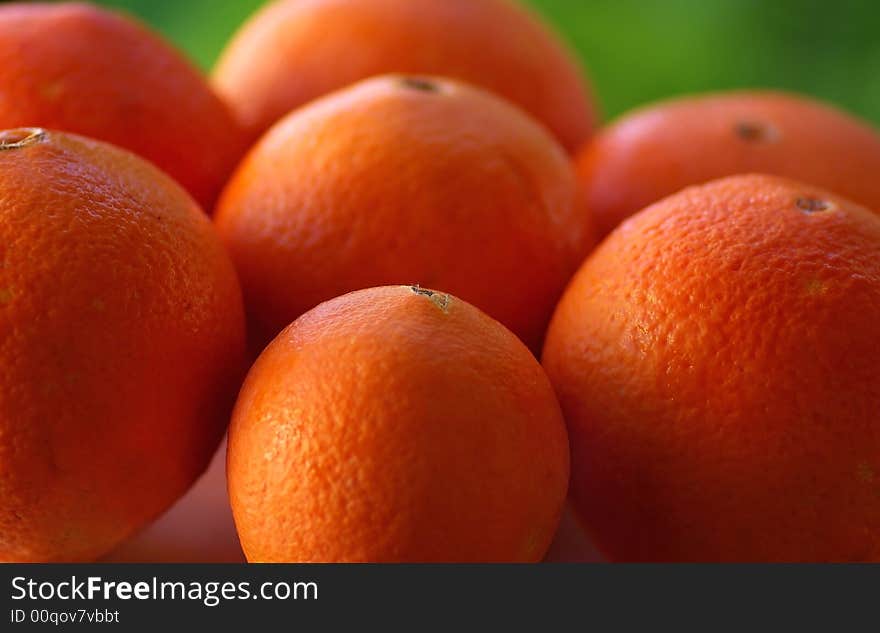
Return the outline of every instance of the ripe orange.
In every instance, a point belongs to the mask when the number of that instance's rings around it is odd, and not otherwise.
[[[579,202],[574,173],[565,151],[542,128],[516,108],[487,92],[443,79],[391,76],[368,80],[296,111],[271,130],[242,162],[220,199],[215,220],[239,270],[255,342],[261,347],[291,321],[319,303],[349,291],[379,285],[418,283],[448,291],[488,312],[537,349],[558,297],[592,242],[587,218]]]
[[[236,525],[248,560],[261,562],[322,561],[426,562],[431,561],[540,561],[551,542],[565,501],[568,478],[568,448],[564,424],[553,390],[538,362],[510,332],[474,307],[448,295],[412,287],[386,287],[360,291],[326,302],[299,319],[274,340],[250,371],[235,408],[230,428],[227,463],[228,485]]]
[[[817,187],[768,176],[739,176],[688,189],[641,212],[614,232],[585,263],[562,298],[547,336],[543,362],[560,398],[572,444],[572,489],[574,505],[601,548],[612,560],[731,561],[880,561],[880,328],[880,217]]]
[[[146,157],[179,181],[208,210],[245,147],[245,137],[230,111],[213,92],[203,77],[171,46],[133,20],[83,3],[11,3],[0,6],[0,128],[39,126],[69,131],[113,143]]]
[[[208,220],[189,196],[162,172],[130,153],[80,137],[33,128],[0,132],[0,494],[0,561],[60,561],[95,559],[169,506],[205,468],[222,434],[241,371],[245,339],[242,301],[234,270]]]
[[[771,92],[735,92],[674,100],[637,110],[600,132],[578,158],[579,176],[585,190],[586,203],[595,219],[599,235],[603,237],[625,219],[648,205],[689,186],[732,175],[753,172],[767,173],[817,184],[880,212],[880,132],[846,113],[805,97]]]
[[[532,14],[509,0],[281,0],[267,5],[239,30],[221,58],[214,72],[214,82],[255,136],[293,109],[321,96],[368,77],[390,73],[446,75],[487,88],[520,105],[545,124],[571,152],[577,149],[590,135],[596,117],[590,94],[575,60],[560,40]]]

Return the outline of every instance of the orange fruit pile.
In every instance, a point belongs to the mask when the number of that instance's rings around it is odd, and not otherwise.
[[[515,0],[276,0],[241,26],[208,80],[168,43],[131,18],[83,3],[4,3],[0,20],[0,561],[237,560],[268,562],[521,562],[588,557],[562,542],[583,530],[611,561],[880,561],[880,154],[880,131],[841,110],[800,95],[755,91],[696,96],[646,106],[594,133],[597,111],[586,79],[561,38]]]

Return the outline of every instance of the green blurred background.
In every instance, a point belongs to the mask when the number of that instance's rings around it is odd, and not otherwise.
[[[875,0],[639,0],[530,0],[567,38],[580,55],[592,79],[606,117],[612,117],[639,104],[676,94],[740,87],[774,87],[807,93],[834,102],[880,124],[880,3]],[[263,0],[106,0],[103,4],[120,7],[144,18],[183,48],[202,68],[209,69],[221,48],[239,24],[259,6]]]

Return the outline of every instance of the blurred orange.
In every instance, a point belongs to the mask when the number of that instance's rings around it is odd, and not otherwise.
[[[293,109],[326,94],[372,76],[393,73],[442,75],[482,86],[519,105],[544,124],[570,152],[579,148],[590,135],[597,114],[579,64],[558,37],[528,10],[512,0],[280,0],[266,5],[239,30],[221,57],[214,72],[214,83],[255,137]]]
[[[623,221],[645,207],[688,186],[742,173],[764,173],[787,177],[824,187],[880,212],[880,130],[843,111],[801,95],[765,91],[720,93],[675,99],[639,108],[606,127],[584,148],[577,161],[586,204],[594,219],[600,237],[604,237]]]
[[[235,119],[197,70],[169,44],[135,20],[85,3],[0,3],[0,127],[37,126],[73,132],[112,143],[132,151],[155,163],[182,184],[209,213],[216,197],[245,148],[246,139]]]

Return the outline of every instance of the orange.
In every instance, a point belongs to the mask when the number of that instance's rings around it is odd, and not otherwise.
[[[519,110],[487,92],[443,79],[391,76],[365,81],[292,113],[269,132],[241,163],[219,202],[215,220],[237,266],[242,282],[255,341],[260,348],[292,320],[321,302],[352,290],[381,285],[415,283],[442,289],[477,305],[538,349],[554,305],[590,245],[589,221],[579,202],[574,173],[565,151],[536,123]]]
[[[245,147],[245,136],[228,109],[198,72],[171,46],[133,20],[83,3],[11,3],[0,6],[0,128],[39,126],[73,132],[116,144],[147,158],[178,180],[208,211]]]
[[[628,217],[651,204],[686,187],[737,174],[754,172],[767,173],[817,184],[880,212],[880,132],[843,111],[801,96],[771,92],[733,92],[674,100],[636,110],[600,132],[578,157],[578,169],[586,200],[602,238]]]
[[[864,208],[815,187],[769,176],[736,176],[683,191],[643,211],[617,229],[584,264],[563,297],[549,330],[543,362],[560,398],[571,436],[573,505],[600,547],[612,560],[669,561],[880,561],[880,328],[880,218]]]
[[[472,306],[446,294],[413,287],[386,287],[359,291],[322,304],[293,323],[262,354],[250,372],[236,404],[230,429],[227,460],[228,486],[237,530],[249,562],[332,561],[347,562],[540,561],[551,542],[565,501],[569,469],[567,437],[558,402],[543,370],[525,346],[501,325]]]
[[[547,126],[570,152],[575,150],[590,136],[596,116],[591,96],[577,63],[566,47],[535,15],[509,0],[281,0],[267,5],[244,25],[228,45],[214,72],[214,83],[255,136],[293,109],[325,94],[370,77],[390,73],[444,75],[482,86],[520,105]]]
[[[0,500],[0,561],[67,561],[95,559],[169,507],[205,468],[223,432],[241,373],[245,339],[242,299],[233,268],[207,217],[184,191],[162,172],[133,154],[85,138],[37,129],[19,129],[0,132]]]

